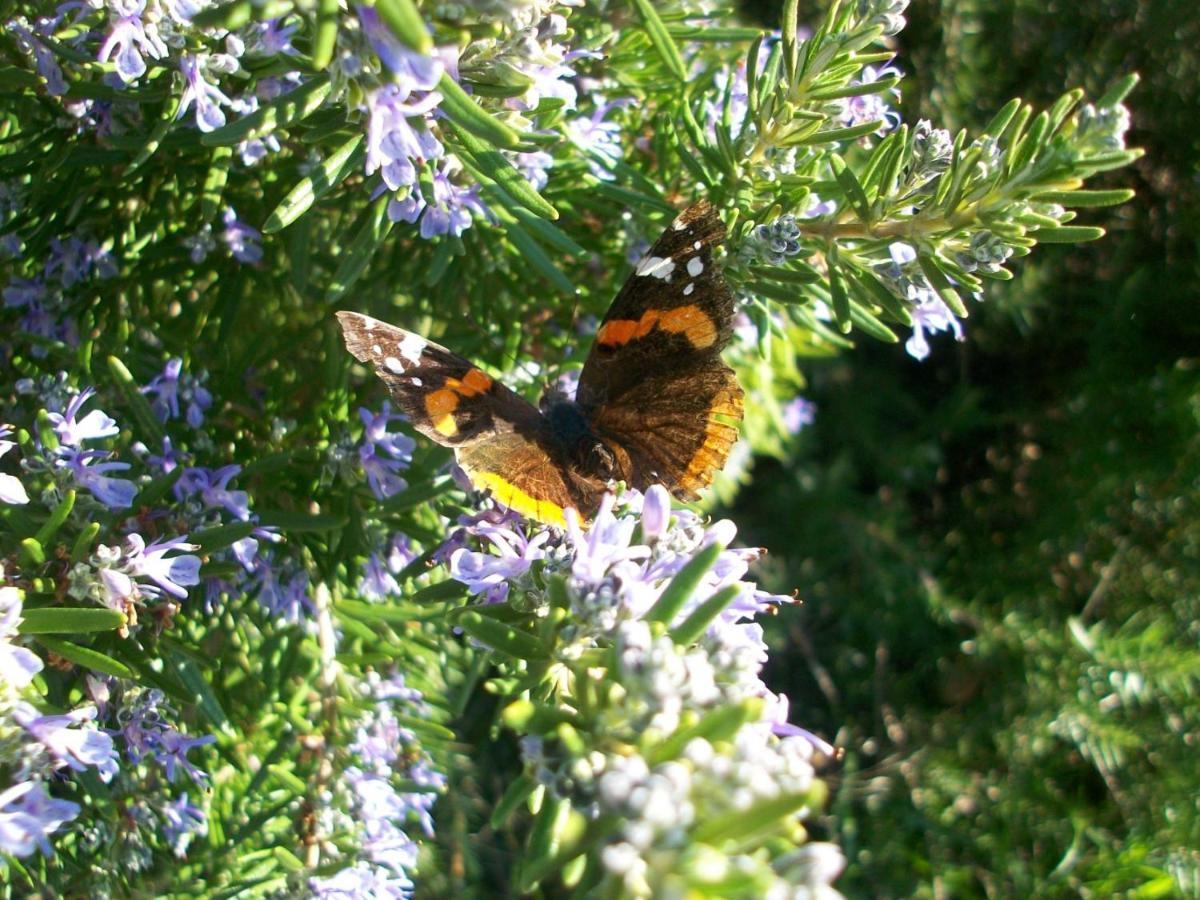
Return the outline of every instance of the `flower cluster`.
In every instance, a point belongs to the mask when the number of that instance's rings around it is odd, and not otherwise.
[[[411,877],[417,866],[418,845],[408,834],[414,825],[430,838],[433,834],[432,804],[446,783],[446,777],[432,768],[429,758],[419,751],[416,735],[397,720],[397,712],[414,717],[428,714],[420,692],[406,685],[400,673],[385,679],[372,672],[360,687],[369,707],[357,722],[354,739],[348,749],[351,760],[334,792],[344,794],[343,802],[327,810],[341,828],[353,834],[359,857],[330,876],[310,879],[310,887],[316,897],[333,899],[350,896],[407,897],[413,888]],[[397,779],[403,779],[409,789],[399,791],[393,783]]]
[[[787,702],[764,686],[759,674],[768,654],[761,628],[752,618],[788,598],[764,593],[743,578],[759,551],[727,548],[736,531],[728,520],[707,525],[694,513],[672,509],[665,489],[655,486],[642,497],[630,490],[619,503],[609,495],[586,532],[569,510],[567,533],[556,535],[544,529],[530,537],[508,517],[473,517],[454,539],[481,547],[458,546],[448,554],[451,575],[493,603],[505,599],[516,609],[536,611],[566,604],[551,656],[570,673],[546,699],[545,721],[567,719],[584,740],[570,741],[556,728],[538,732],[539,712],[517,700],[508,716],[531,729],[522,743],[527,766],[539,784],[591,820],[610,822],[598,852],[608,882],[627,896],[654,896],[719,883],[736,871],[762,896],[790,896],[796,888],[824,889],[841,865],[800,866],[795,855],[763,856],[757,839],[742,847],[740,823],[760,810],[782,808],[762,825],[798,851],[803,840],[798,823],[820,799],[814,769],[817,755],[832,753],[830,746],[787,722]]]

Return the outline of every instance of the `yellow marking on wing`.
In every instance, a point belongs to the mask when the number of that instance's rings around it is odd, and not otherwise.
[[[705,431],[704,441],[693,456],[681,481],[682,486],[689,491],[710,485],[716,473],[723,468],[730,451],[738,438],[737,428],[717,420],[716,415],[740,421],[743,414],[743,398],[740,390],[723,390],[714,399]]]
[[[482,490],[489,490],[496,501],[522,515],[550,525],[565,528],[566,524],[564,509],[551,501],[538,499],[525,492],[494,472],[473,471],[468,473],[473,483]]]
[[[718,337],[717,328],[711,317],[694,304],[664,311],[648,309],[639,320],[625,319],[614,320],[604,324],[597,335],[597,343],[603,346],[620,346],[632,340],[644,337],[656,327],[672,333],[682,333],[695,348],[702,349],[713,345]]]
[[[458,429],[453,414],[459,403],[459,396],[453,388],[441,388],[429,394],[424,401],[426,412],[433,424],[434,429],[444,436],[451,437],[457,433]]]

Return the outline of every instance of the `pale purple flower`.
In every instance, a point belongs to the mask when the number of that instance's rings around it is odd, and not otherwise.
[[[583,533],[577,512],[571,507],[566,514],[568,538],[575,552],[572,568],[573,577],[584,585],[596,587],[604,580],[610,568],[617,564],[646,559],[651,554],[648,546],[630,544],[638,521],[632,517],[617,518],[613,511],[616,498],[606,493],[589,530]]]
[[[451,182],[448,169],[444,166],[434,173],[432,188],[433,196],[431,203],[415,186],[406,198],[389,204],[388,215],[395,221],[403,220],[411,223],[420,218],[420,236],[426,239],[441,235],[452,234],[456,237],[472,225],[472,212],[487,216],[487,210],[478,197],[478,184],[465,188]]]
[[[279,17],[263,22],[254,24],[251,29],[252,50],[265,55],[282,55],[293,56],[298,55],[298,51],[292,46],[291,37],[299,28],[299,21],[294,21],[288,25],[284,25],[285,18]]]
[[[614,177],[607,169],[620,160],[623,154],[620,141],[620,124],[604,120],[611,110],[631,104],[630,100],[600,102],[592,115],[575,118],[566,122],[567,137],[589,157],[589,168],[595,176],[604,180],[610,180]]]
[[[377,898],[381,900],[410,900],[416,885],[406,876],[398,876],[380,866],[375,866],[365,861],[359,861],[356,865],[342,869],[333,875],[321,878],[315,877],[309,879],[309,887],[316,900],[359,900],[363,898]]]
[[[954,314],[940,297],[930,288],[914,284],[909,286],[908,298],[913,305],[910,310],[913,320],[913,332],[905,345],[907,353],[920,362],[928,357],[931,350],[925,333],[938,333],[949,330],[953,333],[957,341],[963,341],[964,335],[961,324]]]
[[[792,435],[798,434],[802,429],[815,421],[816,405],[812,402],[803,397],[798,395],[786,404],[783,410],[783,422],[785,430]]]
[[[198,545],[187,543],[186,536],[165,540],[159,540],[147,545],[138,533],[128,535],[127,565],[130,573],[136,577],[151,579],[160,590],[179,598],[185,598],[188,592],[186,586],[199,584],[200,557],[186,553],[168,558],[166,554],[173,551],[188,551],[198,549]]]
[[[388,84],[368,95],[368,123],[365,174],[370,175],[378,170],[384,182],[392,191],[417,184],[417,166],[429,160],[440,159],[444,154],[444,148],[429,128],[427,117],[442,100],[440,93],[432,92],[419,99],[409,101],[409,94],[398,85]],[[414,128],[409,119],[423,120],[426,127]]]
[[[257,582],[258,590],[258,601],[271,615],[280,617],[290,624],[296,624],[304,617],[305,613],[311,613],[314,608],[309,595],[309,580],[307,574],[301,571],[292,574],[286,583],[272,565],[270,559],[260,557]]]
[[[396,38],[388,27],[382,23],[377,12],[369,6],[356,5],[355,10],[369,43],[384,65],[391,71],[393,79],[406,96],[414,90],[431,90],[436,87],[446,69],[439,56],[421,54],[409,48]]]
[[[25,308],[39,305],[47,299],[47,290],[44,280],[40,277],[29,279],[14,276],[2,293],[7,308]]]
[[[644,495],[642,513],[642,534],[644,539],[652,543],[664,535],[670,522],[672,506],[669,492],[661,485],[656,484],[647,489]]]
[[[899,100],[899,91],[895,86],[886,91],[851,97],[838,102],[841,122],[846,126],[852,126],[880,120],[881,124],[875,133],[882,135],[900,123],[900,115],[888,105],[884,95],[889,94]],[[893,66],[878,68],[869,65],[864,67],[858,83],[863,85],[870,84],[885,78],[901,76],[901,72]]]
[[[386,555],[372,552],[364,564],[358,588],[360,594],[370,600],[381,601],[401,593],[401,587],[394,576],[417,557],[410,547],[407,535],[398,534],[391,541]]]
[[[69,469],[77,485],[87,490],[101,503],[110,509],[129,508],[137,494],[137,487],[133,482],[103,474],[110,471],[123,471],[131,468],[127,462],[95,462],[109,455],[104,451],[60,448],[59,465]]]
[[[198,129],[203,132],[211,132],[225,124],[226,118],[221,106],[231,104],[230,100],[218,87],[206,81],[202,69],[202,60],[194,54],[185,53],[180,56],[179,67],[185,78],[185,86],[176,117],[180,118],[195,104],[195,119]]]
[[[104,279],[113,278],[117,273],[117,267],[111,253],[96,242],[83,240],[76,236],[71,236],[65,242],[53,237],[50,242],[50,251],[42,273],[47,279],[56,278],[64,288],[68,288],[93,274]]]
[[[214,743],[217,737],[208,734],[198,738],[190,738],[169,727],[158,735],[155,756],[164,767],[169,782],[174,783],[177,767],[190,777],[196,784],[204,785],[207,775],[190,762],[186,757],[187,752],[196,747]]]
[[[95,706],[86,706],[64,715],[40,715],[36,709],[24,702],[17,702],[12,714],[13,720],[42,745],[52,758],[54,769],[67,767],[75,771],[84,771],[88,766],[95,767],[103,781],[108,782],[119,770],[112,739],[109,735],[97,729],[92,721],[96,713]]]
[[[165,804],[162,808],[164,823],[164,835],[174,851],[177,857],[183,857],[192,836],[205,836],[208,830],[207,815],[203,809],[192,804],[187,794],[181,794],[175,801]]]
[[[20,591],[16,587],[6,586],[0,588],[0,685],[5,685],[17,689],[27,686],[43,667],[40,658],[30,650],[12,644],[11,639],[17,635],[17,628],[21,620],[22,600]]]
[[[99,49],[97,58],[101,62],[107,62],[115,55],[116,72],[123,83],[127,84],[141,77],[147,71],[143,54],[155,59],[161,59],[167,56],[167,47],[159,37],[154,26],[146,27],[141,18],[145,8],[145,0],[125,0],[117,7],[120,12],[109,33]]]
[[[550,532],[542,529],[530,539],[514,521],[506,520],[499,523],[480,521],[472,531],[490,542],[497,553],[477,552],[461,547],[449,553],[449,571],[451,577],[467,586],[473,594],[486,593],[488,603],[502,602],[507,597],[509,582],[525,574],[536,560],[545,559]]]
[[[233,255],[239,262],[251,264],[257,263],[262,259],[263,253],[260,243],[262,237],[261,232],[239,220],[234,209],[230,207],[223,213],[223,220],[226,226],[221,235],[221,239],[228,247]]]
[[[205,506],[209,508],[222,508],[241,521],[248,521],[250,517],[248,492],[241,490],[232,490],[228,488],[229,482],[241,472],[241,465],[231,464],[215,470],[210,470],[200,467],[189,468],[177,485],[183,484],[187,493],[200,493]]]
[[[0,473],[0,502],[12,505],[22,505],[28,503],[29,499],[26,490],[20,480],[15,476]],[[0,458],[8,453],[16,444],[12,441],[4,439],[13,433],[8,426],[0,426]]]
[[[71,399],[63,413],[49,412],[46,417],[53,425],[60,444],[67,447],[80,448],[83,441],[111,437],[117,435],[120,430],[115,421],[100,410],[93,410],[81,419],[77,418],[81,408],[95,393],[93,388],[85,388]]]
[[[205,224],[201,230],[195,234],[184,238],[182,243],[189,249],[189,257],[193,263],[199,264],[216,248],[216,242],[212,234],[212,224]]]
[[[194,376],[182,374],[182,360],[174,357],[166,363],[163,372],[142,389],[143,393],[155,396],[151,406],[159,420],[164,422],[180,416],[180,396],[187,402],[186,419],[190,427],[197,428],[203,424],[204,413],[212,405],[212,396]]]
[[[111,568],[101,568],[98,573],[101,586],[104,592],[104,602],[109,608],[123,613],[130,603],[139,598],[140,594],[137,589],[137,585],[127,573]]]
[[[364,408],[360,408],[359,413],[364,425],[364,437],[359,449],[359,457],[373,494],[379,499],[385,499],[407,489],[407,482],[397,474],[408,467],[416,443],[404,434],[387,432],[387,427],[390,422],[404,419],[401,414],[391,412],[390,404],[385,401],[379,414],[374,414]]]
[[[68,89],[61,69],[52,51],[40,38],[18,21],[8,22],[8,28],[16,35],[18,47],[24,52],[32,55],[38,72],[46,82],[47,92],[53,96],[60,96],[67,93]]]
[[[49,796],[41,782],[25,782],[9,788],[0,794],[0,850],[18,857],[28,856],[37,848],[48,858],[53,852],[47,837],[63,824],[75,818],[80,812],[79,805],[69,801],[55,799]]]
[[[539,191],[546,187],[548,180],[548,171],[553,166],[554,160],[550,153],[543,151],[515,153],[514,162],[518,170],[534,189]]]

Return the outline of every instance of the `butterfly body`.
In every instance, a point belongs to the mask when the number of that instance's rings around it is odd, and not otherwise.
[[[475,487],[489,491],[499,503],[540,521],[562,526],[566,508],[573,507],[587,520],[614,480],[642,490],[659,482],[683,499],[693,499],[722,467],[737,436],[736,423],[742,417],[742,392],[733,373],[718,355],[732,334],[733,300],[711,253],[725,233],[718,215],[702,201],[681,212],[637,266],[606,314],[583,368],[575,399],[550,393],[537,408],[458,355],[415,334],[356,313],[338,312],[348,349],[359,360],[372,364],[416,429],[440,444],[450,447]]]

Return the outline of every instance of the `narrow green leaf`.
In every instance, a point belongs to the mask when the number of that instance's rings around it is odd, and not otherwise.
[[[141,488],[135,497],[132,505],[132,509],[152,508],[158,505],[159,501],[174,487],[184,472],[184,467],[177,467],[173,471],[152,479]]]
[[[1103,228],[1092,226],[1061,226],[1050,228],[1044,228],[1029,232],[1029,236],[1040,243],[1076,243],[1096,240],[1104,236],[1106,232]]]
[[[895,333],[852,297],[850,303],[850,316],[853,326],[876,339],[888,343],[896,343],[899,339]]]
[[[492,209],[510,239],[523,258],[535,268],[557,288],[567,295],[574,295],[575,287],[533,237],[518,224],[514,216],[501,209]]]
[[[672,579],[646,616],[647,621],[664,623],[670,625],[687,602],[694,594],[703,578],[713,567],[724,548],[719,542],[714,541],[699,550]]]
[[[645,24],[648,37],[659,56],[678,81],[685,84],[688,79],[686,67],[674,41],[650,0],[632,0]]]
[[[216,219],[223,201],[223,195],[232,161],[232,146],[222,146],[214,149],[201,193],[200,224],[209,223]]]
[[[848,127],[818,131],[795,142],[801,145],[824,144],[831,144],[854,140],[863,136],[875,133],[884,124],[883,120],[876,120]]]
[[[485,645],[518,659],[533,660],[541,660],[549,658],[549,653],[539,640],[528,633],[485,617],[474,611],[470,611],[457,618],[457,624],[469,635]]]
[[[423,604],[464,598],[467,594],[467,589],[465,585],[451,579],[446,580],[417,590],[409,599],[413,602]]]
[[[334,614],[339,617],[346,616],[366,622],[384,622],[390,624],[402,625],[414,620],[412,609],[379,603],[371,603],[359,600],[343,599],[338,601],[333,608]]]
[[[798,0],[785,0],[783,7],[781,23],[781,37],[783,48],[783,64],[787,78],[790,83],[795,81],[798,63]]]
[[[400,40],[416,52],[427,55],[433,50],[433,41],[420,14],[412,0],[376,0],[375,7],[381,19]]]
[[[906,326],[911,326],[913,322],[910,310],[905,301],[897,296],[872,273],[865,269],[858,269],[852,272],[847,271],[843,273],[866,293],[895,320]]]
[[[38,635],[36,641],[48,650],[77,665],[88,669],[121,678],[137,678],[137,673],[127,665],[103,653],[61,639]]]
[[[448,74],[444,74],[439,82],[438,89],[443,98],[441,108],[453,122],[492,145],[505,148],[513,148],[521,143],[521,136],[507,125],[487,114]]]
[[[1056,203],[1066,207],[1104,207],[1122,204],[1133,198],[1137,193],[1131,189],[1114,189],[1112,190],[1091,190],[1051,191],[1035,195],[1029,199],[1035,202]]]
[[[932,257],[926,253],[918,253],[918,262],[921,269],[938,295],[958,317],[963,318],[967,316],[967,311],[958,293]]]
[[[538,783],[533,778],[523,773],[511,782],[492,812],[489,820],[492,828],[498,831],[505,825],[510,817],[522,803],[526,801]]]
[[[252,534],[259,524],[254,522],[236,522],[200,530],[191,534],[189,540],[198,545],[207,554],[212,554],[224,549]]]
[[[1095,102],[1096,107],[1102,109],[1113,107],[1123,102],[1140,80],[1140,76],[1136,73],[1132,73],[1120,79]]]
[[[649,212],[660,212],[675,215],[678,211],[671,204],[657,196],[641,192],[605,181],[601,181],[592,187],[594,191],[616,202],[623,208],[627,207],[633,209],[640,207]]]
[[[670,636],[676,644],[686,647],[696,642],[708,627],[737,597],[742,589],[741,584],[730,584],[719,590],[693,610],[684,621],[670,631]]]
[[[298,873],[306,870],[306,865],[302,860],[285,847],[280,845],[276,845],[270,848],[272,855],[276,861],[280,863],[281,867],[287,871],[293,873]]]
[[[101,528],[100,522],[90,522],[84,527],[75,540],[69,560],[70,564],[73,566],[81,562],[89,555],[93,543]]]
[[[259,525],[266,527],[275,527],[286,533],[326,531],[344,528],[348,522],[345,516],[313,514],[276,510],[259,512]]]
[[[652,750],[649,760],[655,765],[677,758],[694,739],[703,738],[712,742],[727,740],[732,737],[748,722],[761,716],[764,702],[759,698],[751,698],[738,703],[731,703],[719,706],[706,713],[694,724],[681,728]]]
[[[164,434],[163,429],[135,379],[121,360],[115,356],[109,356],[107,360],[109,370],[121,391],[137,425],[144,442],[150,447],[161,447]]]
[[[901,80],[899,76],[891,76],[868,83],[855,83],[821,89],[817,89],[807,92],[806,99],[817,101],[826,101],[853,96],[860,96],[885,92],[895,86]]]
[[[562,253],[574,256],[580,259],[586,259],[591,255],[587,250],[572,239],[557,226],[543,218],[535,215],[522,207],[515,207],[510,210],[522,225],[531,231],[536,238]]]
[[[831,253],[827,259],[829,270],[829,285],[833,312],[836,323],[843,333],[847,333],[851,330],[852,324],[849,299],[835,253]]]
[[[72,489],[67,489],[61,501],[55,508],[46,522],[39,530],[36,535],[37,540],[42,547],[49,546],[73,509],[77,493]]]
[[[1021,107],[1021,99],[1013,98],[998,111],[983,131],[982,136],[990,136],[999,140]]]
[[[264,233],[274,233],[288,226],[301,216],[319,199],[359,169],[365,157],[364,136],[360,134],[352,137],[331,154],[325,160],[293,187],[270,215],[263,226]]]
[[[175,671],[180,681],[189,693],[190,699],[218,731],[226,731],[230,727],[226,714],[199,666],[182,648],[172,643],[164,643],[168,651],[165,655],[165,660],[174,665]]]
[[[854,173],[850,170],[841,156],[832,152],[829,156],[830,164],[836,179],[862,222],[870,222],[870,205],[865,192]]]
[[[22,559],[27,565],[34,566],[40,566],[45,563],[46,557],[44,549],[40,542],[36,538],[31,537],[20,540],[20,545],[22,552]]]
[[[693,832],[695,842],[717,844],[750,834],[790,817],[804,808],[813,804],[814,796],[812,791],[788,794],[762,801],[748,809],[716,816],[699,824]]]
[[[332,90],[330,79],[325,75],[318,75],[301,85],[229,124],[201,136],[201,142],[208,146],[231,146],[246,140],[264,136],[277,129],[285,128],[306,118],[322,106]]]
[[[318,71],[324,71],[331,62],[336,46],[338,28],[339,0],[317,0],[317,17],[315,34],[313,39],[311,60],[313,68]]]
[[[157,152],[163,140],[176,123],[180,102],[180,97],[176,96],[169,99],[164,105],[162,115],[142,147],[126,168],[124,174],[126,178],[138,169]]]
[[[386,193],[377,199],[371,207],[364,211],[361,226],[344,254],[341,262],[331,281],[326,298],[331,302],[340,299],[350,287],[354,285],[362,275],[376,251],[391,231],[393,224],[386,213],[391,194]]]
[[[198,28],[215,28],[232,31],[242,27],[251,21],[253,9],[252,0],[236,0],[228,4],[199,11],[191,18],[191,24]]]
[[[22,613],[22,621],[18,628],[21,634],[77,634],[115,630],[125,624],[127,620],[124,614],[112,609],[85,607],[70,607],[30,608],[26,607]]]
[[[536,191],[528,181],[502,153],[489,147],[463,127],[452,128],[481,173],[488,179],[494,182],[510,197],[537,215],[552,219],[560,217],[558,211]]]

